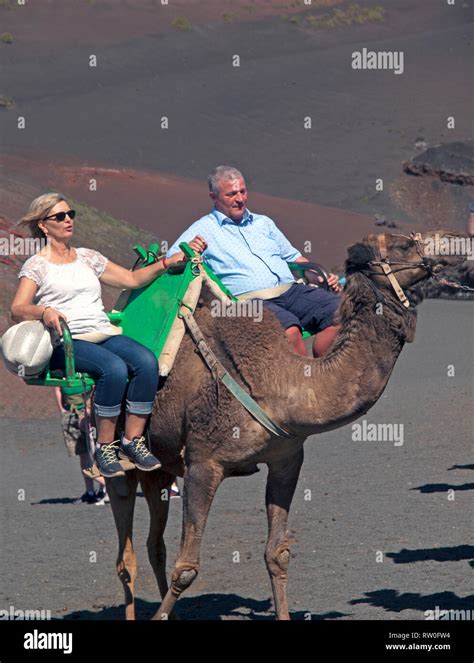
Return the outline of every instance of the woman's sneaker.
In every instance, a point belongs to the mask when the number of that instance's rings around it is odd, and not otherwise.
[[[126,475],[120,464],[118,455],[119,447],[118,440],[111,443],[99,445],[96,451],[96,463],[101,474],[105,477],[109,478]]]
[[[155,470],[161,467],[161,463],[148,449],[145,443],[145,436],[136,436],[130,443],[126,444],[122,441],[120,448],[120,456],[129,459],[139,469],[143,471],[150,471]]]

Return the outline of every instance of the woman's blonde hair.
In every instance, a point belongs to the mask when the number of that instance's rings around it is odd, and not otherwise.
[[[45,219],[56,204],[63,201],[67,202],[65,197],[58,193],[52,192],[50,193],[43,194],[33,200],[31,203],[27,214],[21,218],[17,225],[20,227],[28,227],[31,236],[37,239],[46,239],[46,235],[37,224]]]

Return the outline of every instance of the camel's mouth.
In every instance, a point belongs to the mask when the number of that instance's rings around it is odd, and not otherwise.
[[[365,264],[379,254],[381,238],[383,238],[388,251],[388,257],[399,257],[404,253],[406,258],[418,246],[423,248],[424,256],[445,256],[468,257],[473,255],[474,238],[464,233],[445,229],[439,229],[421,233],[413,233],[409,235],[384,233],[380,234],[371,234],[348,248],[348,262],[355,264]]]
[[[433,264],[433,272],[438,273],[443,270],[445,266],[456,266],[466,259],[470,260],[474,260],[474,238],[464,234],[451,232],[439,232],[429,233],[424,240],[424,254]]]
[[[390,265],[394,272],[402,272],[412,267],[411,273],[405,281],[405,287],[410,287],[419,281],[427,278],[442,271],[445,267],[458,265],[467,259],[474,260],[474,238],[461,233],[445,230],[437,230],[422,234],[400,235],[370,235],[362,241],[349,247],[346,263],[346,275],[361,272],[368,272],[375,266],[380,266],[384,263]],[[371,274],[377,279],[379,269],[372,270]],[[413,272],[417,268],[423,270],[416,274]]]
[[[349,247],[346,263],[346,273],[349,279],[351,275],[363,277],[375,293],[378,300],[382,300],[389,293],[404,307],[415,307],[422,299],[421,287],[431,278],[440,279],[445,269],[459,266],[465,259],[474,259],[474,239],[464,234],[446,230],[438,230],[425,233],[370,235],[361,242]],[[456,288],[455,283],[446,283]]]

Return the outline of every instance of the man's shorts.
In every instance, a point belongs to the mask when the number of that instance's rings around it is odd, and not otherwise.
[[[264,306],[274,312],[285,330],[292,326],[296,326],[312,332],[317,333],[334,324],[335,315],[340,303],[340,297],[336,294],[322,289],[300,284],[294,284],[283,295],[263,302]]]
[[[75,410],[62,413],[61,420],[62,429],[65,443],[69,456],[79,455],[88,452],[86,436],[84,431],[80,427],[81,417]]]

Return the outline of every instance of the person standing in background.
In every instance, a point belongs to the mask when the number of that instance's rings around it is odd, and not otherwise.
[[[91,463],[88,445],[88,438],[90,434],[88,419],[90,407],[90,390],[84,393],[82,388],[62,387],[55,387],[56,400],[61,416],[61,423],[65,444],[70,457],[79,456],[81,470],[90,467]],[[105,481],[102,476],[96,479],[99,486],[96,493],[94,489],[94,481],[81,473],[85,484],[85,492],[75,503],[95,504],[102,505],[109,502],[105,486]]]

